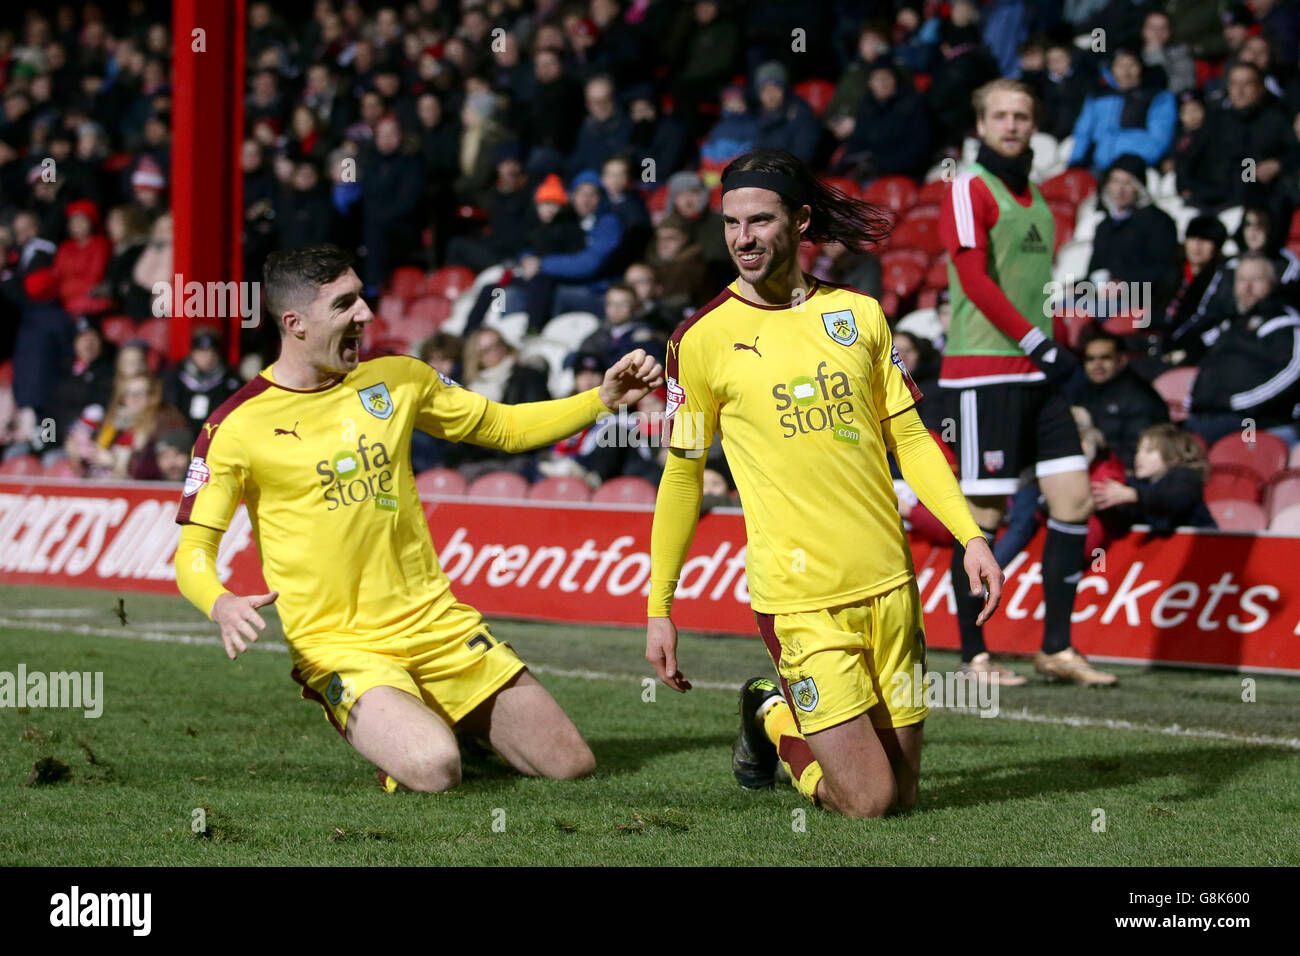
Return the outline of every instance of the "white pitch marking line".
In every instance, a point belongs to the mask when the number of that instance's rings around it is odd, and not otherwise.
[[[1040,715],[1022,709],[1018,711],[1002,711],[994,718],[1070,727],[1085,727],[1182,737],[1219,740],[1254,746],[1268,746],[1300,750],[1300,738],[1242,734],[1203,728],[1185,728],[1176,724],[1164,727],[1107,718],[1067,715]],[[203,646],[223,646],[219,636],[169,633],[158,631],[123,630],[48,622],[0,618],[0,628],[20,628],[89,636],[103,636],[163,643]],[[529,664],[529,669],[538,674],[588,680],[640,683],[646,675],[617,674],[580,669],[576,670]],[[742,685],[725,682],[692,681],[692,685],[701,689],[737,692]],[[260,649],[283,653],[289,652],[287,644],[276,642],[257,645]],[[979,717],[978,711],[953,709],[945,712]],[[158,621],[149,627],[166,626]]]
[[[94,609],[73,607],[71,608],[32,608],[16,610],[14,613],[20,617],[31,618],[87,617],[100,613]]]

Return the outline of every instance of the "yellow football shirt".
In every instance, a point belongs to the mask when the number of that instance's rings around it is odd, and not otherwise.
[[[267,586],[280,592],[277,606],[288,640],[323,635],[386,638],[422,629],[454,601],[447,578],[437,560],[409,461],[411,434],[414,427],[455,442],[464,439],[482,419],[488,400],[459,386],[414,357],[385,357],[361,363],[339,382],[311,390],[295,390],[275,383],[264,371],[213,414],[200,431],[176,520],[225,531],[241,499],[246,501]]]
[[[892,335],[877,301],[858,290],[814,281],[801,306],[768,306],[743,299],[736,282],[679,327],[669,342],[666,367],[672,448],[707,450],[717,429],[741,499],[748,539],[747,572],[752,607],[765,614],[825,608],[883,593],[907,581],[915,573],[887,462],[881,421],[908,409],[921,398],[892,344]]]

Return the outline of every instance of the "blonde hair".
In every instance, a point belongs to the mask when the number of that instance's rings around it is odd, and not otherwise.
[[[1166,422],[1153,425],[1146,428],[1139,434],[1139,447],[1143,441],[1150,441],[1165,463],[1169,468],[1182,467],[1189,468],[1203,479],[1208,475],[1209,465],[1202,447],[1193,435],[1174,424]]]
[[[989,95],[996,91],[1004,91],[1021,93],[1029,97],[1033,111],[1037,111],[1038,99],[1032,88],[1022,81],[1008,78],[997,78],[976,89],[972,96],[972,102],[976,116],[981,120],[984,116]]]

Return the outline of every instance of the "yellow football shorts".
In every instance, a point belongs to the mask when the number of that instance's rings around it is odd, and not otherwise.
[[[785,697],[794,714],[798,728],[805,735],[838,725],[867,712],[874,727],[902,727],[919,723],[930,714],[923,695],[926,649],[919,593],[914,579],[892,590],[856,603],[812,611],[757,615],[761,634],[778,672]]]
[[[293,677],[302,687],[302,698],[321,702],[330,723],[343,735],[352,706],[364,693],[377,686],[393,687],[415,696],[453,727],[526,667],[507,642],[496,639],[478,611],[467,605],[454,603],[425,630],[409,635],[382,639],[325,637],[319,640],[295,641],[291,646],[294,662]]]

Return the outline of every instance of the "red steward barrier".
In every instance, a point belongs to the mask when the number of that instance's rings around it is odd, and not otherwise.
[[[1094,558],[1081,582],[1075,611],[1075,644],[1083,653],[1110,660],[1147,661],[1300,675],[1300,585],[1293,570],[1300,558],[1300,540],[1294,537],[1188,531],[1149,542],[1137,531]],[[650,508],[429,498],[425,504],[434,542],[458,598],[494,616],[642,627],[649,579]],[[179,488],[155,483],[103,484],[57,480],[0,478],[0,584],[77,586],[174,594],[172,558],[180,534],[173,522]],[[755,634],[744,570],[745,527],[740,512],[730,509],[703,517],[682,577],[673,617],[680,628],[721,633]],[[991,648],[1012,652],[1034,652],[1042,633],[1041,532],[1009,566],[1002,608],[986,631]],[[955,648],[958,640],[948,576],[950,550],[912,541],[930,647]],[[222,541],[217,568],[227,587],[243,594],[265,590],[247,516],[242,507]]]

